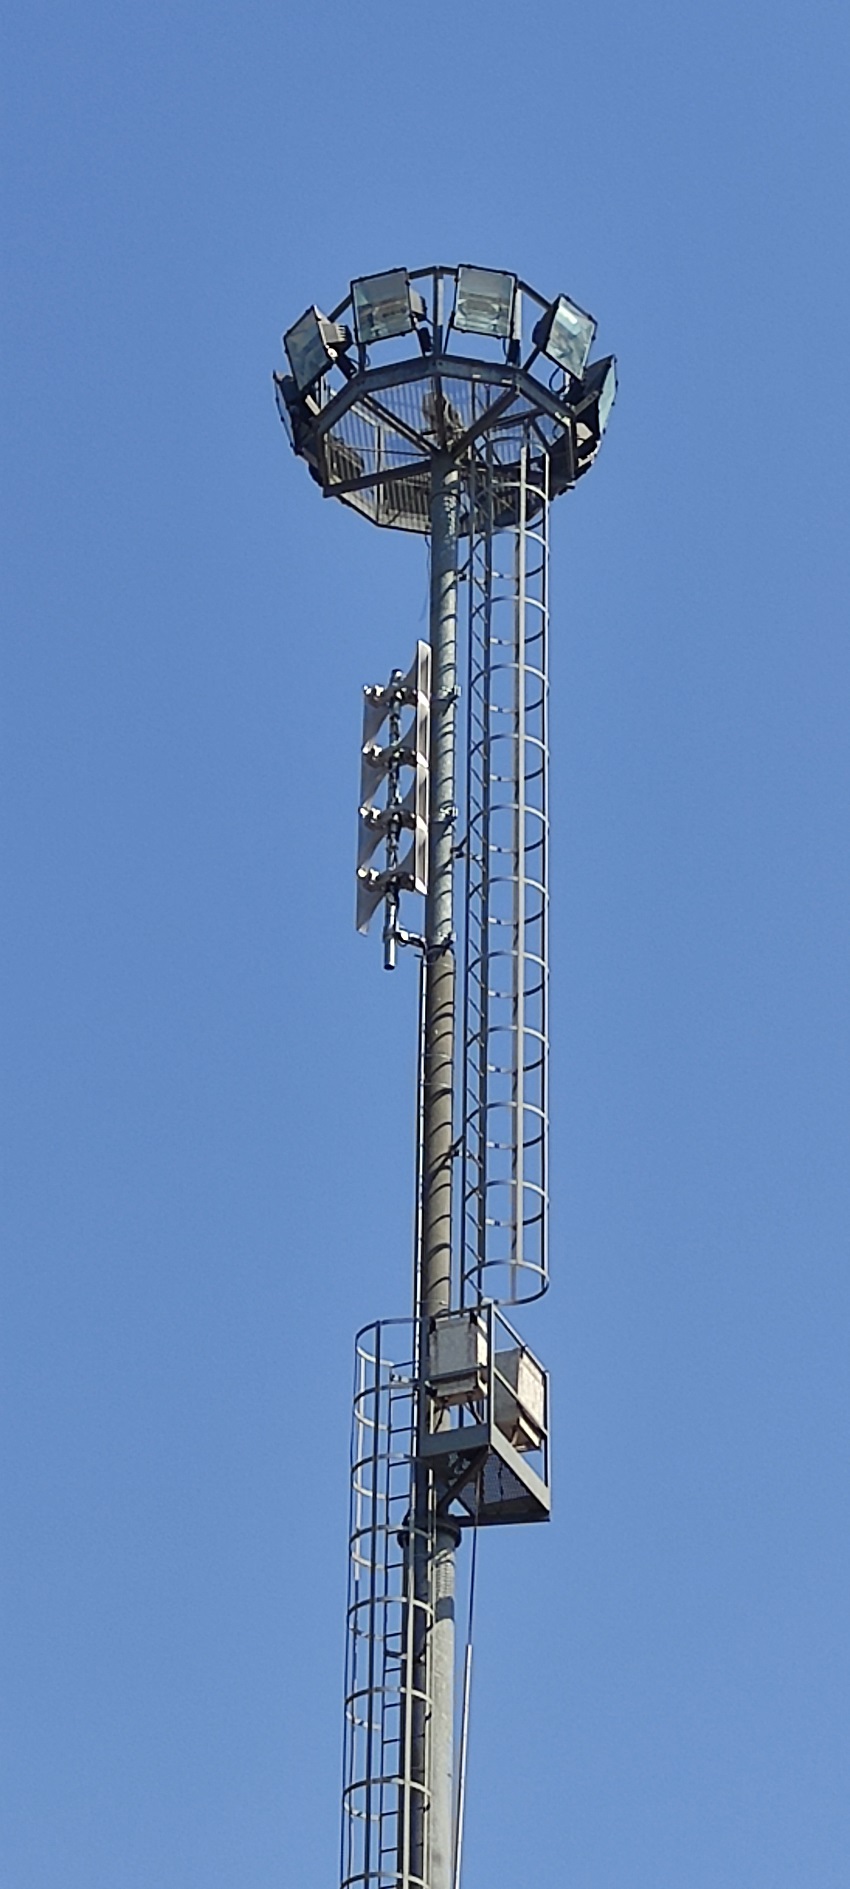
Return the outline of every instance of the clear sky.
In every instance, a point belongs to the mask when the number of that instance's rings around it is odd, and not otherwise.
[[[351,923],[361,686],[407,660],[426,608],[426,552],[325,503],[287,446],[270,397],[283,327],[369,270],[460,259],[517,270],[547,294],[565,290],[599,316],[599,349],[619,353],[622,389],[598,466],[553,515],[553,1292],[531,1335],[554,1372],[556,1509],[551,1527],[483,1541],[465,1889],[845,1889],[850,1877],[848,1742],[848,1009],[847,98],[850,22],[839,0],[512,6],[436,0],[426,7],[32,0],[8,12],[5,39],[4,751],[5,1777],[2,1877],[10,1889],[331,1889],[336,1879],[349,1393],[354,1328],[407,1309],[415,998],[410,965],[390,979]]]

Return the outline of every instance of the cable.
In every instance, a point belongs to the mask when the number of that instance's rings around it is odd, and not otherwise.
[[[465,1806],[473,1641],[473,1625],[476,1579],[478,1529],[476,1504],[476,1519],[473,1525],[470,1570],[467,1634],[464,1656],[461,1714],[454,1852],[453,1889],[460,1889]]]
[[[415,1163],[414,1261],[413,1298],[415,1329],[414,1335],[417,1370],[420,1364],[422,1305],[422,1202],[424,1155],[424,1122],[423,1118],[425,1053],[425,1009],[427,985],[427,972],[426,953],[422,950],[419,972],[417,1043],[417,1089],[416,1112]]]

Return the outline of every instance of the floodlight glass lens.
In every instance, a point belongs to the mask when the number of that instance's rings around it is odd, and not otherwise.
[[[279,414],[285,426],[291,445],[295,447],[295,432],[292,414],[279,378],[275,378],[275,398]],[[288,387],[292,388],[291,380]]]
[[[284,344],[298,389],[303,391],[310,387],[324,372],[329,364],[329,356],[321,331],[317,309],[311,308],[284,336]]]
[[[407,272],[401,269],[354,281],[352,287],[355,327],[358,341],[363,344],[403,335],[411,331],[413,325],[409,284]]]
[[[512,318],[516,279],[513,275],[462,265],[458,271],[457,288],[453,325],[459,331],[500,338],[510,338]]]
[[[552,359],[577,378],[582,377],[596,329],[596,321],[569,301],[567,297],[561,296],[555,306],[544,351]]]
[[[612,361],[605,376],[600,392],[598,404],[598,422],[600,439],[605,430],[615,397],[617,386],[615,365]]]

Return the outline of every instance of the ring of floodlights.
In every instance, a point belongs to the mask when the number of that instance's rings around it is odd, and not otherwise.
[[[485,471],[493,524],[514,523],[520,447],[548,457],[548,496],[570,489],[589,468],[598,451],[616,393],[615,357],[589,362],[596,320],[564,294],[548,302],[514,274],[465,265],[414,270],[396,269],[353,281],[344,300],[328,316],[312,305],[283,336],[289,372],[274,375],[277,405],[294,448],[326,495],[340,498],[379,525],[425,533],[430,529],[431,462],[437,454],[470,473]],[[470,493],[483,485],[480,477],[461,479],[461,529],[478,523]]]

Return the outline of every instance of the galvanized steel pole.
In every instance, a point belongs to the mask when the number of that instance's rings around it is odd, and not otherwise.
[[[452,1294],[452,1185],[454,1125],[455,955],[453,893],[456,808],[455,764],[457,707],[457,565],[459,474],[450,459],[435,455],[432,463],[430,623],[432,677],[430,780],[429,882],[425,921],[427,971],[425,1004],[421,1311],[427,1315],[450,1309]]]
[[[457,708],[457,569],[459,473],[448,456],[435,455],[432,463],[430,625],[432,668],[430,783],[429,886],[425,919],[426,969],[422,1117],[422,1245],[420,1317],[426,1318],[451,1309],[452,1289],[455,1038],[455,951],[453,895],[456,811],[455,763]],[[451,1889],[453,1870],[454,1679],[455,1648],[454,1567],[457,1529],[437,1523],[422,1571],[430,1628],[426,1670],[420,1682],[430,1701],[430,1721],[424,1742],[426,1821],[425,1876],[429,1889]],[[429,1501],[428,1475],[423,1464],[417,1474],[419,1505]],[[427,1399],[422,1397],[420,1423],[425,1427],[431,1422]]]

